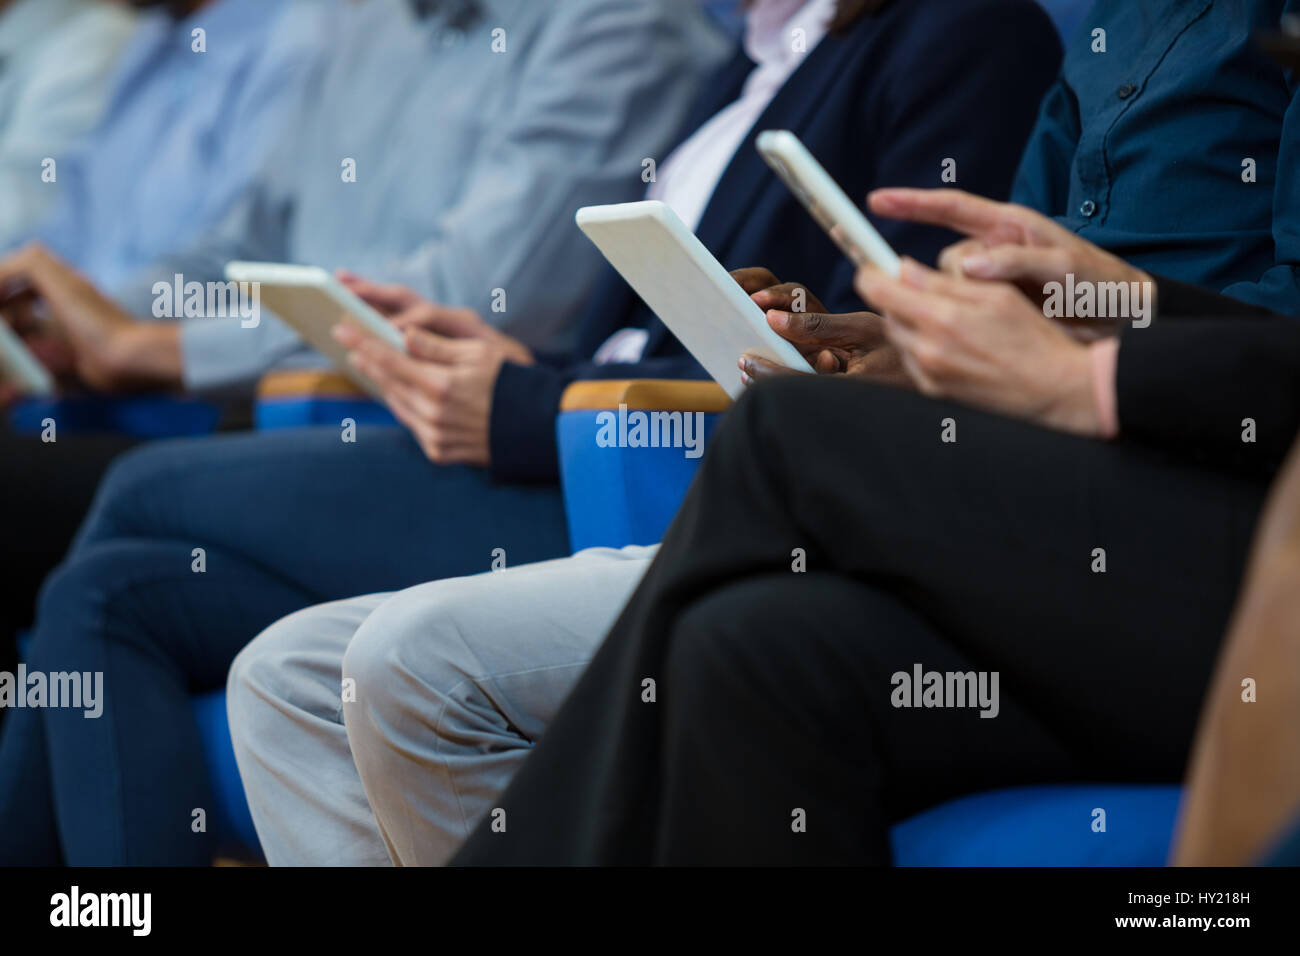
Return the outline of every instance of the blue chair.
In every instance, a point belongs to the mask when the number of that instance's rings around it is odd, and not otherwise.
[[[897,866],[1160,866],[1166,861],[1179,799],[1180,787],[1102,784],[1025,787],[976,794],[934,807],[893,827],[891,842]],[[652,543],[661,539],[700,460],[686,458],[681,448],[638,448],[604,447],[597,442],[601,414],[620,411],[704,412],[709,436],[728,403],[724,392],[713,383],[654,381],[577,382],[565,393],[557,428],[565,504],[573,549]],[[1105,830],[1093,830],[1095,809],[1105,810]]]
[[[556,422],[562,485],[572,550],[605,545],[652,544],[659,541],[680,505],[700,459],[687,457],[682,447],[602,448],[597,440],[603,416],[618,416],[621,408],[629,413],[654,413],[701,416],[703,438],[707,441],[730,402],[724,392],[713,382],[641,380],[577,382],[565,392],[562,411]]]
[[[9,412],[10,426],[16,433],[34,435],[43,433],[46,420],[54,420],[60,432],[112,432],[144,439],[196,436],[211,433],[221,418],[221,406],[203,400],[165,395],[146,395],[121,397],[85,396],[23,399],[15,403]]]
[[[890,841],[897,866],[1123,866],[1148,867],[1163,866],[1167,859],[1181,792],[1178,786],[1096,784],[1013,788],[975,794],[934,807],[893,827]]]
[[[193,699],[193,711],[202,741],[203,758],[213,787],[215,804],[208,816],[208,827],[215,837],[218,854],[223,857],[246,862],[258,862],[263,859],[259,843],[238,770],[231,740],[227,715],[225,690],[220,690],[197,696]]]
[[[370,398],[345,375],[331,370],[288,370],[269,373],[259,383],[254,411],[254,425],[259,430],[326,425],[338,426],[346,419],[351,419],[357,424],[395,424],[396,420],[384,405]]]

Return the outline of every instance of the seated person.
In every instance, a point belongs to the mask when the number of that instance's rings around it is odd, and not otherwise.
[[[576,354],[565,362],[536,355],[468,310],[416,304],[407,292],[353,282],[378,307],[402,310],[411,352],[382,376],[395,412],[407,419],[430,408],[429,397],[411,395],[410,376],[442,396],[427,427],[362,429],[349,444],[333,428],[168,443],[130,453],[113,469],[69,559],[46,585],[28,666],[50,668],[113,648],[93,669],[106,670],[106,680],[150,686],[149,697],[122,701],[98,720],[73,722],[51,711],[39,726],[18,711],[0,739],[0,814],[16,823],[0,835],[0,860],[204,862],[211,849],[206,836],[170,826],[176,807],[206,806],[211,798],[187,697],[197,689],[221,687],[237,650],[274,620],[310,604],[479,570],[500,547],[511,564],[556,557],[568,551],[552,439],[559,394],[571,378],[588,375],[701,375],[698,367],[612,273],[603,293],[594,297]],[[881,182],[935,184],[946,156],[957,158],[967,178],[1005,195],[1040,96],[1054,76],[1058,49],[1051,25],[1035,5],[1019,0],[924,0],[890,3],[767,0],[752,7],[751,59],[738,55],[705,90],[687,140],[659,166],[659,193],[727,265],[764,261],[824,285],[827,302],[852,301],[851,273],[831,243],[752,149],[757,131],[771,126],[793,128],[854,196]],[[895,223],[886,233],[896,247],[931,261],[952,236],[931,226]],[[532,229],[569,236],[572,210],[553,220],[534,205]],[[104,789],[127,777],[142,782],[116,814]],[[88,752],[121,756],[100,775],[83,772]],[[547,284],[561,299],[572,293],[564,270],[550,269]],[[205,573],[191,573],[193,548],[204,548]],[[803,28],[806,50],[791,45],[786,27]],[[623,328],[638,329],[600,350],[601,343]],[[98,606],[94,627],[76,608]],[[103,734],[130,744],[106,749]],[[48,780],[48,788],[9,783]]]
[[[249,383],[297,342],[275,319],[244,329],[240,317],[137,321],[111,299],[120,299],[151,315],[155,282],[219,280],[227,258],[294,259],[327,265],[365,263],[379,275],[425,273],[421,287],[453,303],[480,303],[505,288],[507,313],[491,313],[537,345],[563,333],[570,307],[590,290],[601,259],[577,230],[553,231],[549,218],[567,205],[635,198],[643,158],[668,147],[702,81],[732,49],[702,19],[692,0],[591,0],[525,5],[488,0],[436,8],[406,0],[211,0],[184,5],[189,13],[151,12],[120,72],[109,115],[86,152],[60,165],[61,208],[30,245],[0,263],[0,319],[14,322],[70,389],[133,390],[184,381],[198,389]],[[0,557],[0,648],[11,648],[14,633],[31,625],[39,584],[65,554],[110,461],[136,441],[126,436],[58,431],[54,442],[0,430],[0,519],[29,546]],[[506,53],[492,52],[492,30],[507,29]],[[22,322],[35,304],[46,309],[51,323]],[[194,53],[191,30],[204,29],[206,51]],[[359,163],[355,182],[341,181],[345,161]]]
[[[302,768],[282,741],[304,742],[290,727],[307,728],[318,748],[312,771],[333,782],[350,781],[333,807],[323,807],[311,823],[325,833],[336,823],[369,838],[324,842],[349,847],[355,858],[380,858],[376,831],[400,862],[441,862],[487,807],[542,730],[600,635],[595,623],[612,617],[649,559],[637,548],[608,561],[598,552],[554,567],[511,571],[523,593],[518,605],[499,599],[504,582],[483,578],[414,590],[385,604],[379,596],[304,613],[273,629],[246,652],[232,671],[232,718],[251,801],[272,860],[313,858],[300,842],[280,855],[276,848],[302,816],[291,794]],[[1286,225],[1295,214],[1288,178],[1277,176],[1274,158],[1291,120],[1296,99],[1285,75],[1262,59],[1249,34],[1252,24],[1274,24],[1282,4],[1224,4],[1190,22],[1181,10],[1157,24],[1131,5],[1104,3],[1089,15],[1142,51],[1121,61],[1097,57],[1087,31],[1073,40],[1064,77],[1049,100],[1022,167],[1020,191],[1036,192],[1064,228],[1125,246],[1140,266],[1155,262],[1251,299],[1250,288],[1291,274]],[[1076,215],[1068,212],[1071,192],[1097,180],[1098,155],[1123,158],[1104,175],[1117,178],[1106,195],[1135,195],[1138,183],[1188,183],[1185,167],[1157,169],[1167,152],[1150,149],[1149,131],[1161,129],[1160,139],[1187,135],[1191,123],[1208,156],[1229,157],[1241,144],[1217,133],[1224,77],[1248,74],[1261,79],[1258,101],[1269,101],[1273,144],[1259,149],[1258,165],[1268,170],[1268,186],[1251,197],[1253,213],[1237,205],[1239,178],[1200,168],[1195,180],[1214,197],[1192,215],[1165,190],[1159,203],[1094,203]],[[908,380],[897,351],[879,349],[884,326],[872,316],[837,322],[786,312],[770,320],[825,371],[847,371],[894,383]],[[981,265],[970,247],[957,246],[943,257],[949,268],[1002,269],[1008,279],[1024,268],[997,222],[973,238],[992,261]],[[1026,242],[1026,220],[1063,249],[1066,257],[1049,263],[1059,281],[1072,254],[1103,276],[1118,260],[1084,243],[1068,244],[1061,228],[1009,215],[1016,243]],[[371,699],[343,709],[367,744],[350,753],[341,727],[336,676],[370,674]],[[1108,142],[1105,134],[1116,122],[1106,77],[1137,62],[1146,65],[1145,87],[1123,93],[1123,138]],[[432,726],[421,693],[446,703],[451,687],[457,696]],[[755,296],[765,307],[790,309],[788,288]],[[1180,314],[1178,284],[1163,281],[1167,317]],[[1234,100],[1233,124],[1254,124],[1248,96]],[[475,748],[487,724],[499,731],[490,760]],[[500,669],[545,677],[512,676],[508,695],[492,678]],[[1125,281],[1150,281],[1140,268],[1119,268]],[[403,635],[448,634],[410,648]],[[1114,359],[1113,342],[1094,353],[1101,366]],[[501,613],[487,622],[479,612],[485,600]],[[1226,279],[1217,269],[1229,261],[1240,271]],[[387,656],[389,643],[403,648],[401,663]],[[513,623],[525,620],[532,626],[525,641]],[[1214,234],[1224,241],[1210,254],[1205,237]],[[413,679],[404,684],[390,673],[400,667]],[[355,755],[365,789],[348,765]],[[420,804],[419,819],[407,812],[412,799]],[[548,595],[544,603],[528,603],[528,595]],[[460,639],[475,633],[472,651]],[[1069,186],[1057,170],[1072,170]]]
[[[247,392],[266,370],[305,349],[290,329],[274,319],[247,326],[240,317],[154,315],[156,282],[220,280],[232,259],[309,263],[331,269],[348,266],[386,280],[406,282],[443,304],[473,307],[534,347],[552,347],[569,333],[575,304],[584,299],[601,261],[584,237],[551,227],[578,205],[631,199],[640,190],[643,161],[669,144],[701,82],[730,52],[730,44],[710,26],[694,0],[653,0],[637,6],[614,0],[527,4],[488,0],[439,5],[406,0],[327,0],[321,18],[330,60],[247,195],[201,236],[170,245],[114,290],[116,303],[83,284],[65,262],[43,247],[28,248],[0,264],[0,279],[25,283],[46,305],[80,379],[101,392],[178,388],[204,393]],[[551,280],[561,269],[570,280],[559,286]]]
[[[60,162],[70,151],[75,151],[101,118],[107,102],[108,81],[132,35],[136,20],[128,6],[106,0],[0,0],[0,164],[0,246],[6,237],[27,232],[45,217],[56,197]]]
[[[906,594],[919,587],[927,610],[942,603],[954,620],[988,607],[992,621],[964,625],[996,633],[1006,619],[1050,633],[1085,634],[1090,626],[1127,640],[1187,595],[1164,579],[1189,574],[1201,599],[1172,616],[1171,640],[1201,613],[1227,610],[1234,578],[1223,570],[1241,540],[1234,526],[1250,522],[1269,469],[1266,453],[1219,462],[1222,476],[1201,466],[1178,429],[1179,405],[1153,401],[1178,387],[1178,369],[1151,350],[1198,326],[1177,321],[1183,313],[1241,314],[1243,335],[1280,334],[1265,312],[1162,280],[1158,324],[1089,346],[1077,343],[1007,286],[922,274],[1013,309],[980,311],[981,324],[951,323],[972,341],[938,354],[890,347],[885,319],[771,311],[769,319],[825,371],[952,394],[1078,438],[860,385],[864,410],[846,382],[790,433],[829,416],[801,452],[775,456],[801,472],[789,485],[752,485],[800,523],[800,534],[778,533],[776,544],[760,545],[771,530],[731,509],[698,533],[718,535],[727,556],[782,554],[780,569],[757,575],[747,594],[774,589],[784,634],[803,636],[818,617],[864,641],[845,621],[868,609],[872,640],[915,661],[940,644],[890,594],[855,599],[844,612],[827,614],[841,584],[822,567],[831,553],[822,522],[840,523],[857,508],[870,508],[865,545],[882,551],[867,579],[889,585],[896,556]],[[269,629],[240,654],[231,672],[229,704],[236,750],[259,830],[272,862],[335,854],[375,862],[383,849],[400,863],[441,863],[476,822],[501,803],[500,790],[542,737],[609,622],[629,627],[648,611],[644,602],[619,611],[654,557],[654,548],[596,549],[565,559],[304,610]],[[884,190],[871,205],[938,219],[935,209],[950,208],[950,226],[1017,224],[1039,238],[1023,262],[1041,272],[1064,268],[1096,282],[1151,278],[1030,211],[960,196]],[[1004,695],[997,725],[1047,761],[1043,781],[1093,772],[1018,709],[1008,713]],[[1071,655],[1037,653],[1033,666],[1016,668],[1036,705],[1045,694],[1031,682],[1050,675],[1053,693],[1062,683],[1053,665],[1076,666]],[[749,475],[766,475],[749,458],[769,458],[786,440],[784,432],[747,433]],[[644,689],[639,678],[604,674],[600,686],[634,710]],[[584,712],[593,763],[609,760],[616,751],[591,737],[609,721]],[[969,380],[935,379],[949,353],[983,373]],[[861,456],[863,474],[847,478],[820,459]],[[1084,600],[1091,608],[1080,622],[1057,625],[1060,605]],[[1012,615],[995,613],[1003,589],[1030,590]],[[1212,422],[1237,436],[1236,402],[1227,400]],[[1098,379],[1099,354],[1121,359],[1119,381]],[[759,304],[789,306],[789,287],[756,293]],[[1153,497],[1170,502],[1141,526],[1131,520]],[[1200,496],[1208,485],[1225,489],[1208,521]],[[728,467],[732,493],[748,498],[752,482]],[[1000,768],[1032,783],[1035,760]],[[720,708],[706,714],[727,729],[749,734]],[[753,756],[743,747],[717,773],[732,772]],[[1187,459],[1169,461],[1158,449],[1172,438]],[[1034,449],[1028,463],[995,467],[997,455],[1021,456]],[[1180,553],[1197,538],[1197,554],[1172,563],[1162,548]],[[306,808],[298,796],[307,780],[309,792],[331,794]],[[701,569],[677,551],[663,568]],[[943,756],[974,746],[974,738],[954,737]],[[742,643],[762,615],[754,613],[734,633]],[[655,741],[637,740],[629,753],[658,753]],[[1120,760],[1106,772],[1123,777],[1140,771]],[[971,544],[953,554],[949,525]],[[1250,470],[1262,458],[1261,477],[1247,481],[1234,470]],[[1192,379],[1215,370],[1204,361],[1187,368]],[[775,637],[756,644],[754,657],[768,653]],[[1144,487],[1131,494],[1127,482],[1140,472]],[[773,371],[747,358],[755,377]],[[942,440],[950,416],[956,442]],[[812,587],[817,600],[788,592]],[[684,698],[708,701],[704,687]],[[815,383],[795,378],[815,399]],[[1105,546],[1100,573],[1094,546]],[[1202,326],[1215,334],[1227,321]]]
[[[895,352],[915,392],[878,385],[853,370],[836,382],[784,376],[749,393],[725,422],[662,546],[590,664],[505,791],[454,860],[466,864],[887,864],[891,824],[939,802],[992,787],[1084,781],[1176,781],[1182,776],[1210,672],[1233,605],[1253,526],[1271,479],[1300,428],[1300,326],[1283,316],[1166,281],[1159,284],[1159,315],[1149,327],[1126,326],[1119,339],[1082,344],[1010,284],[945,275],[908,260],[898,280],[864,269],[858,289],[881,309],[883,344],[867,325],[860,347]],[[473,673],[429,708],[406,675],[413,631],[363,658],[345,719],[361,766],[373,747],[396,770],[418,713],[435,713],[469,739],[495,712],[475,706],[498,690]],[[1125,282],[1132,269],[1026,210],[1014,212],[1045,244],[1030,248],[1040,264]],[[973,197],[948,197],[952,226],[995,211]],[[980,695],[945,697],[946,674],[976,677]],[[386,719],[394,686],[405,699],[398,724]],[[872,207],[902,209],[912,197],[886,193]],[[351,736],[353,717],[389,740]],[[559,603],[560,579],[530,583]],[[468,618],[453,617],[462,642]]]
[[[1300,12],[1300,0],[1218,0],[1212,2],[1097,0],[1068,41],[1062,74],[1044,101],[1040,120],[1023,157],[1012,200],[1049,215],[1079,236],[1151,271],[1291,315],[1300,309],[1300,181],[1281,172],[1299,167],[1300,74],[1269,57],[1256,40],[1261,32],[1276,31],[1283,16]]]
[[[327,55],[317,4],[302,0],[182,0],[173,4],[139,3],[145,10],[129,45],[108,82],[108,110],[80,148],[60,157],[50,214],[29,228],[0,232],[0,244],[8,251],[28,240],[37,240],[111,296],[125,292],[124,285],[169,250],[190,244],[214,226],[251,188],[277,141],[279,132],[302,105],[302,98]]]
[[[39,303],[50,322],[21,324],[33,348],[50,357],[65,384],[112,392],[181,386],[222,397],[247,393],[262,372],[301,346],[285,326],[272,318],[248,328],[241,317],[173,316],[170,296],[157,317],[158,283],[220,280],[230,258],[362,266],[381,278],[403,277],[448,304],[477,306],[537,347],[567,340],[573,306],[587,294],[602,263],[577,230],[552,231],[552,218],[573,205],[636,198],[643,160],[668,146],[701,82],[731,50],[689,0],[653,0],[636,8],[617,0],[522,5],[489,0],[437,7],[408,0],[212,0],[181,21],[159,13],[150,20],[126,66],[110,118],[89,154],[67,169],[67,204],[31,244],[0,262],[0,312]],[[31,487],[5,504],[16,513],[49,510],[81,518],[85,500],[33,503]],[[88,453],[81,464],[92,486],[108,460]],[[190,31],[208,29],[206,53],[192,53]],[[62,435],[61,458],[76,454],[77,436]],[[506,29],[505,52],[492,51],[495,29]],[[330,55],[319,71],[306,69],[326,49]],[[559,287],[550,278],[562,269],[570,280]],[[23,460],[48,447],[20,448]],[[574,95],[598,87],[602,96]]]
[[[109,77],[92,74],[95,85],[109,91],[107,113],[78,149],[55,142],[41,147],[57,161],[55,183],[38,183],[39,161],[28,157],[27,182],[10,190],[0,179],[0,195],[20,197],[15,206],[0,206],[0,219],[34,195],[49,196],[53,208],[39,222],[0,228],[0,247],[35,238],[110,294],[166,250],[196,240],[246,194],[326,51],[315,20],[321,15],[315,0],[190,0],[145,12],[118,66]],[[2,414],[15,395],[0,381],[0,511],[5,525],[26,545],[6,551],[0,565],[0,660],[7,658],[15,633],[31,623],[38,586],[66,551],[109,461],[136,442],[125,435],[58,433],[54,443],[8,430]],[[103,14],[76,18],[101,32],[94,41],[77,36],[76,75],[92,66],[96,49],[121,32],[120,4],[99,0],[89,6]],[[58,372],[73,376],[58,337],[30,336],[29,345]],[[17,295],[0,304],[0,318],[21,327],[32,298]],[[194,52],[192,30],[204,30],[204,53]],[[85,108],[69,89],[63,111]],[[44,0],[51,12],[81,5]],[[36,5],[34,0],[24,0],[5,15]],[[61,113],[50,110],[45,118],[52,123]]]

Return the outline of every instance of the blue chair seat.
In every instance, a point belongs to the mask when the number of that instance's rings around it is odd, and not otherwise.
[[[208,827],[214,835],[219,854],[224,857],[250,862],[263,860],[259,843],[238,770],[229,731],[225,690],[195,696],[192,701],[194,715],[202,742],[203,757],[213,788],[215,807],[209,808]]]
[[[608,447],[597,441],[603,416],[618,415],[621,408],[631,414],[649,412],[702,416],[702,442],[707,445],[729,401],[720,388],[711,382],[642,380],[579,382],[567,389],[556,425],[563,493],[571,547],[575,551],[597,546],[620,547],[631,544],[647,545],[658,542],[677,511],[701,459],[689,456],[685,447]]]
[[[1098,784],[1025,787],[979,793],[934,807],[893,827],[890,839],[896,866],[1162,866],[1167,861],[1181,790],[1179,786]],[[1105,831],[1093,831],[1094,810],[1105,810]]]
[[[221,419],[221,408],[216,404],[198,399],[160,395],[125,397],[83,396],[23,399],[15,403],[9,412],[10,427],[19,434],[38,435],[43,431],[45,420],[52,419],[60,432],[111,432],[148,440],[175,437],[188,437],[212,433]]]
[[[395,424],[396,420],[384,405],[370,398],[343,374],[329,370],[286,370],[267,374],[259,385],[254,411],[255,428],[264,431],[284,428],[329,425],[338,426],[347,418],[359,425]]]

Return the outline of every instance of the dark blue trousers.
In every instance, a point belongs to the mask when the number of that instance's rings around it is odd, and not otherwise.
[[[336,427],[175,441],[140,447],[119,459],[102,483],[91,510],[66,559],[44,584],[27,661],[29,671],[103,672],[103,713],[96,720],[72,708],[14,709],[3,727],[0,747],[0,865],[69,863],[73,865],[208,864],[213,850],[210,834],[194,826],[196,811],[214,804],[189,703],[192,694],[222,687],[234,654],[262,629],[288,613],[315,603],[489,570],[498,547],[510,566],[556,557],[569,551],[559,487],[494,485],[484,469],[430,464],[403,428],[362,427],[355,443],[344,443]]]

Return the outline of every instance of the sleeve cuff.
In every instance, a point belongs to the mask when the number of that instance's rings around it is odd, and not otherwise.
[[[182,380],[188,391],[202,392],[253,384],[261,371],[259,362],[250,363],[248,344],[240,335],[242,331],[239,318],[180,319],[180,345],[182,360]]]
[[[571,378],[557,369],[537,365],[525,366],[507,362],[502,365],[494,387],[489,436],[491,475],[499,482],[532,483],[559,482],[559,472],[556,421],[562,395]]]

